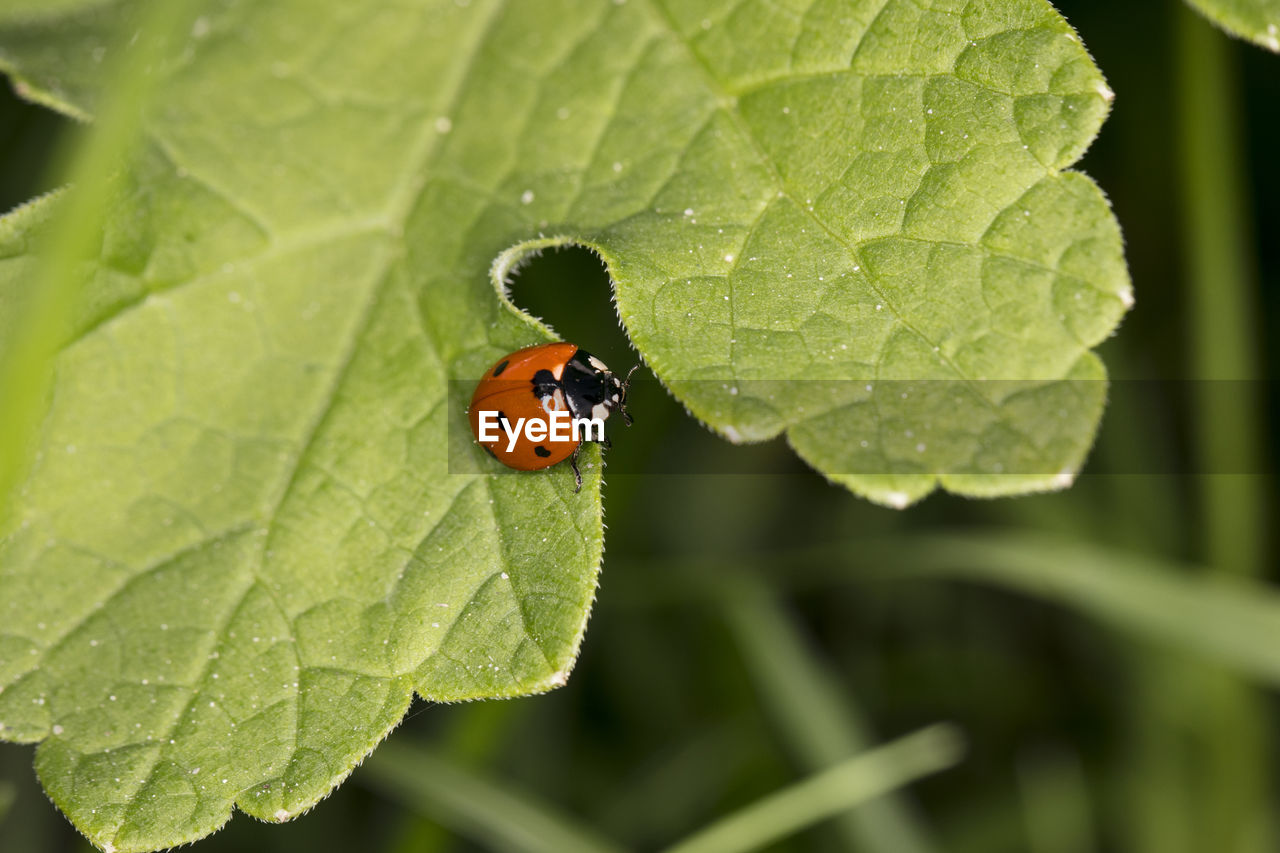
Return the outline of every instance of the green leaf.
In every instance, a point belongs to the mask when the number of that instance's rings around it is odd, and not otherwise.
[[[325,66],[376,78],[378,96],[359,106],[320,98],[332,71],[299,70],[269,41],[291,14],[286,8],[249,15],[263,34],[228,67],[223,33],[239,21],[202,16],[160,138],[165,153],[270,239],[286,205],[311,205],[309,221],[343,229],[321,212],[364,210],[395,187],[418,205],[476,223],[477,233],[422,241],[415,256],[512,247],[513,257],[556,241],[591,245],[610,263],[621,317],[642,355],[694,414],[732,440],[759,441],[784,431],[799,453],[827,476],[879,502],[901,507],[941,485],[961,493],[987,495],[1065,487],[1082,464],[1103,406],[1106,373],[1089,349],[1110,333],[1132,299],[1115,222],[1093,182],[1066,169],[1089,144],[1104,117],[1112,95],[1067,24],[1041,0],[1012,0],[925,11],[903,0],[872,6],[858,3],[665,5],[647,0],[611,10],[525,3],[496,15],[492,33],[472,33],[478,52],[441,51],[436,65],[392,59],[410,48],[405,32],[387,33],[394,15],[384,11],[346,35]],[[10,43],[24,74],[64,100],[93,103],[92,70],[66,64],[47,45],[62,29],[31,25]],[[405,161],[413,129],[451,129],[422,165]],[[92,28],[79,26],[76,56],[97,55]],[[462,268],[474,300],[489,300],[470,261]],[[433,21],[432,32],[454,48],[466,34],[448,33],[448,17]],[[273,135],[255,116],[299,116]],[[455,14],[460,28],[485,12],[480,6]],[[524,243],[537,230],[555,232],[555,239]],[[278,190],[286,179],[303,189],[299,197]],[[417,286],[461,278],[433,273]],[[547,37],[548,21],[573,21]]]
[[[940,484],[973,495],[1062,487],[1080,466],[1102,409],[1104,370],[1089,349],[1113,330],[1131,298],[1116,225],[1098,189],[1069,167],[1094,137],[1111,95],[1075,35],[1044,0],[1005,0],[926,9],[910,2],[444,2],[291,3],[197,4],[149,75],[159,90],[136,106],[144,142],[123,167],[112,203],[89,225],[100,232],[60,354],[38,450],[0,541],[0,736],[41,743],[36,767],[53,800],[99,845],[124,850],[171,846],[212,832],[236,806],[262,819],[285,820],[317,802],[392,728],[415,692],[434,700],[523,695],[563,684],[581,641],[602,551],[599,454],[590,450],[580,495],[567,468],[513,475],[474,449],[463,414],[467,383],[506,350],[553,337],[493,287],[538,247],[572,242],[595,248],[610,266],[622,321],[645,359],[693,413],[732,440],[761,440],[782,433],[822,473],[875,500],[902,506]],[[140,3],[66,0],[39,10],[26,1],[0,10],[0,62],[30,95],[74,115],[94,115],[131,97],[103,86],[134,54]],[[56,199],[8,219],[0,233],[0,311],[23,302],[41,220],[66,210]]]
[[[0,312],[0,341],[10,341],[17,332],[24,315],[29,309],[30,290],[23,287],[23,283],[33,278],[38,270],[31,249],[35,233],[47,223],[56,195],[51,194],[24,205],[0,219]]]
[[[1188,0],[1189,4],[1207,18],[1231,34],[1248,40],[1273,52],[1280,53],[1280,0]]]

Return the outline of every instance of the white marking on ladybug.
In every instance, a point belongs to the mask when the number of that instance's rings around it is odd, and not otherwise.
[[[607,366],[601,361],[595,357],[588,355],[588,362],[595,370],[606,373],[608,372]]]
[[[543,411],[549,414],[558,411],[564,411],[566,408],[565,401],[561,390],[557,389],[552,394],[542,397],[540,401]]]
[[[592,418],[596,420],[602,420],[607,419],[609,412],[609,408],[603,403],[599,403],[592,407]]]

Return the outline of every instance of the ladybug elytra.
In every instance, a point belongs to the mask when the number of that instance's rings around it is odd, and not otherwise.
[[[482,376],[472,397],[468,413],[475,439],[493,456],[509,467],[525,471],[541,470],[571,458],[577,490],[581,488],[581,477],[576,457],[584,440],[604,441],[603,423],[614,410],[619,411],[628,425],[632,422],[625,408],[630,373],[624,382],[614,375],[603,362],[571,343],[561,342],[532,346],[506,355],[491,366]]]

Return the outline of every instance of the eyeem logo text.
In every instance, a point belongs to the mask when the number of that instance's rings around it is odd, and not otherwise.
[[[479,440],[483,443],[499,441],[503,433],[508,437],[507,452],[513,452],[522,433],[531,442],[604,441],[604,419],[596,418],[572,418],[568,412],[561,410],[547,411],[550,421],[540,418],[517,418],[513,424],[509,418],[499,418],[499,411],[481,410],[479,414]]]

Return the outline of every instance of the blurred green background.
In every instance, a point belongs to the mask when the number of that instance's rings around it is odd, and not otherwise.
[[[296,822],[273,828],[240,816],[197,849],[402,851],[523,849],[486,831],[483,815],[581,825],[627,849],[655,849],[871,745],[941,720],[956,723],[968,746],[961,765],[842,818],[807,829],[767,849],[1031,853],[1257,851],[1280,850],[1276,816],[1277,716],[1274,688],[1206,663],[1193,641],[1168,643],[1126,613],[1168,607],[1155,588],[1131,585],[1128,605],[1101,610],[982,581],[985,561],[1025,563],[1044,576],[1133,565],[1180,583],[1193,573],[1251,587],[1273,574],[1275,482],[1271,474],[1280,293],[1280,57],[1226,38],[1176,3],[1059,3],[1117,92],[1113,115],[1080,165],[1108,192],[1124,231],[1138,305],[1101,352],[1118,383],[1085,475],[1064,493],[987,502],[935,495],[904,513],[878,508],[829,485],[794,459],[782,442],[740,449],[711,437],[653,382],[639,382],[631,406],[637,426],[615,431],[605,496],[609,527],[602,585],[581,657],[568,686],[544,697],[453,706],[415,705],[408,720],[334,795]],[[637,360],[616,323],[603,270],[592,255],[573,250],[544,256],[520,275],[514,299],[621,372]],[[0,851],[69,851],[89,848],[46,800],[31,773],[32,747],[0,746]],[[6,91],[0,94],[0,209],[50,188],[48,160],[67,123]],[[1219,611],[1192,609],[1180,615],[1196,637],[1232,629]],[[1258,657],[1280,656],[1279,618],[1253,627]],[[428,781],[416,787],[402,781],[405,767]]]

